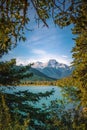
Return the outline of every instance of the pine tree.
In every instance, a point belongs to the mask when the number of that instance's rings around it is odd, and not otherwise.
[[[30,65],[24,66],[16,66],[16,59],[12,59],[12,60],[4,62],[0,62],[0,85],[3,86],[3,85],[6,86],[10,86],[14,85],[12,86],[20,84],[21,80],[24,78],[32,76],[32,73],[26,72],[30,69]]]
[[[82,93],[82,99],[84,104],[87,105],[87,98],[86,94],[87,90],[87,14],[86,16],[87,8],[87,4],[83,4],[85,5],[81,5],[79,10],[78,19],[77,17],[77,22],[74,27],[72,31],[74,32],[72,33],[77,35],[77,37],[75,39],[75,47],[72,49],[74,61],[73,62],[73,66],[75,66],[75,70],[74,71],[73,76],[75,79],[78,85],[77,85],[80,89]]]
[[[9,50],[10,50],[15,47],[16,47],[16,46],[18,42],[19,39],[19,41],[21,40],[25,41],[24,30],[25,29],[27,24],[29,20],[29,18],[27,16],[28,6],[29,8],[29,2],[26,0],[17,0],[19,1],[12,0],[14,1],[10,0],[0,0],[0,57],[9,52]]]
[[[87,18],[86,14],[87,10],[87,1],[85,0],[57,0],[47,0],[49,1],[43,0],[34,0],[36,1],[30,0],[32,1],[25,0],[0,0],[0,57],[7,53],[13,48],[17,45],[18,41],[23,40],[25,40],[24,33],[26,26],[29,21],[28,13],[28,9],[30,9],[30,3],[32,2],[33,8],[36,10],[38,17],[36,20],[42,20],[42,21],[48,28],[47,20],[51,17],[52,17],[55,24],[61,27],[67,26],[71,24],[74,26],[72,30],[72,33],[76,35],[75,42],[75,46],[72,51],[73,53],[73,57],[74,59],[73,64],[75,68],[73,75],[75,79],[76,83],[76,85],[81,91],[80,95],[86,107],[87,103],[87,94],[86,96],[87,90],[87,37]],[[20,80],[22,78],[27,74],[25,73],[21,76],[23,70],[23,72],[27,69],[20,70],[20,69],[16,71],[15,66],[15,60],[11,60],[11,61],[4,63],[6,62],[0,62],[0,85],[16,85]],[[8,106],[6,105],[5,104],[4,98],[2,98],[2,100],[4,104],[5,115],[10,115],[8,114],[7,113]],[[3,96],[0,92],[0,96],[3,97]],[[3,115],[3,110],[1,112]],[[9,122],[10,120],[10,116],[9,117]],[[13,74],[14,71],[14,76]],[[2,107],[1,105],[0,108]]]

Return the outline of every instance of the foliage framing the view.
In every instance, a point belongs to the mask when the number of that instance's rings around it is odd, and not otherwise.
[[[9,86],[10,84],[10,86],[14,85],[18,85],[22,79],[28,77],[32,76],[32,73],[26,72],[26,71],[30,69],[30,65],[25,66],[21,66],[20,68],[20,66],[16,66],[16,61],[17,60],[13,59],[10,61],[4,62],[0,62],[0,85]]]
[[[24,33],[24,29],[25,29],[27,22],[28,24],[29,18],[27,16],[27,11],[29,6],[29,2],[28,4],[27,0],[0,0],[0,57],[4,54],[6,53],[17,45],[18,39],[19,41],[21,40],[25,41]]]
[[[24,0],[17,0],[19,1],[11,0],[1,0],[0,3],[0,57],[1,57],[10,50],[14,47],[16,46],[18,40],[25,40],[24,35],[24,30],[26,26],[26,25],[29,21],[29,17],[27,16],[28,6],[29,8],[29,3],[33,3],[32,4],[38,15],[40,20],[42,20],[45,26],[46,25],[48,27],[46,20],[52,17],[55,24],[61,27],[67,26],[71,24],[75,25],[74,26],[71,33],[76,34],[75,42],[75,46],[72,51],[73,51],[73,57],[74,59],[73,64],[75,68],[75,70],[73,74],[73,76],[78,87],[81,90],[82,94],[82,100],[84,103],[86,107],[87,103],[87,94],[86,96],[87,88],[87,37],[86,39],[87,33],[87,18],[86,14],[87,10],[87,1],[85,0],[47,0],[49,1],[43,0],[30,0],[32,1]],[[3,75],[1,75],[1,83],[3,80]],[[1,64],[0,69],[1,71],[3,66]],[[3,94],[2,96],[2,100],[4,104],[5,104],[3,100]],[[7,108],[6,105],[4,108],[8,109]],[[6,114],[8,114],[6,110]],[[86,129],[84,128],[82,127],[82,129]],[[5,78],[8,76],[4,75],[6,76]],[[6,72],[6,67],[5,70]]]

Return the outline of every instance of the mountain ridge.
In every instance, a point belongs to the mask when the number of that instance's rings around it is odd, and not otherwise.
[[[34,68],[41,72],[49,77],[56,79],[58,79],[69,76],[69,74],[70,76],[73,70],[73,68],[72,67],[62,63],[60,63],[54,59],[50,59],[48,62],[42,63],[44,62],[39,62],[39,61],[35,63],[33,63],[35,64],[31,67]]]
[[[33,66],[33,68],[40,68],[51,67],[56,68],[61,67],[59,68],[63,67],[64,68],[68,66],[69,67],[68,65],[61,63],[60,63],[54,59],[50,59],[49,61],[44,63],[39,61],[35,62]]]

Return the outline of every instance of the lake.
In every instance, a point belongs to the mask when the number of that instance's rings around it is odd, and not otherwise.
[[[19,92],[19,91],[22,92],[26,91],[31,92],[35,94],[42,93],[51,92],[52,90],[52,94],[51,94],[48,96],[41,98],[40,98],[39,102],[38,102],[33,105],[38,105],[36,106],[41,107],[41,104],[44,104],[49,105],[51,101],[53,101],[57,99],[61,99],[62,98],[62,94],[61,90],[63,90],[59,87],[55,86],[19,86],[15,87],[11,88],[13,87],[6,88],[8,87],[3,87],[3,89],[2,89],[4,92],[12,94],[12,93]]]
[[[35,94],[43,93],[41,94],[48,92],[49,94],[49,96],[41,96],[43,97],[39,98],[39,101],[33,104],[36,106],[41,107],[42,107],[42,104],[46,104],[44,105],[49,106],[52,101],[59,100],[66,100],[66,98],[64,97],[64,93],[63,89],[65,89],[57,86],[17,86],[15,87],[11,88],[13,87],[6,88],[8,87],[3,87],[3,89],[2,90],[7,93],[13,94],[14,93],[20,92],[20,93],[25,91]],[[66,107],[69,108],[67,107],[72,107],[76,105],[77,103],[75,105],[75,101],[73,105],[73,103],[68,103]],[[29,100],[29,102],[33,103],[32,102],[32,101]]]
[[[18,86],[16,87],[11,87],[10,89],[6,87],[2,87],[0,88],[5,95],[5,100],[8,105],[9,109],[10,113],[11,111],[11,116],[12,116],[14,120],[16,115],[16,121],[18,118],[18,120],[21,124],[22,125],[25,120],[26,119],[30,120],[29,124],[26,130],[61,130],[62,128],[66,128],[66,123],[68,124],[67,126],[67,130],[70,126],[73,127],[72,122],[74,119],[74,115],[77,116],[76,113],[75,109],[78,105],[78,101],[76,100],[75,95],[71,95],[70,97],[70,93],[73,94],[72,92],[74,91],[73,88],[71,88],[65,89],[68,87],[63,88],[55,86]],[[64,125],[58,125],[60,123]],[[71,130],[71,128],[69,129]],[[14,130],[16,130],[15,128]]]

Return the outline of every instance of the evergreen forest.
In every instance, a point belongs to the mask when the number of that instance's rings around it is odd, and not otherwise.
[[[0,0],[0,130],[86,130],[87,128],[87,1],[85,0]],[[35,14],[34,20],[38,25],[42,22],[43,26],[49,28],[49,19],[53,20],[54,24],[62,29],[62,28],[67,27],[71,25],[72,27],[71,31],[74,36],[73,40],[74,42],[74,46],[71,51],[73,60],[72,65],[74,68],[72,75],[65,77],[61,79],[50,81],[30,81],[20,82],[25,79],[33,76],[33,73],[29,73],[27,70],[31,68],[32,64],[20,67],[16,65],[16,59],[12,59],[9,61],[3,61],[3,57],[11,51],[18,46],[19,43],[26,41],[26,36],[25,34],[26,30],[30,32],[31,31],[30,24],[31,18],[29,14],[30,10],[34,10]],[[44,93],[38,92],[40,93],[34,93],[26,90],[13,93],[7,93],[4,91],[9,88],[9,91],[17,86],[27,86],[34,86],[32,85],[39,86],[45,85],[47,86],[61,86],[63,93],[63,99],[55,100],[48,106],[43,103],[42,108],[33,106],[32,103],[35,104],[41,100],[39,99],[47,98],[55,92],[53,90],[49,92],[47,91]],[[73,103],[75,107],[66,109],[69,103]],[[3,90],[4,86],[5,90]]]

